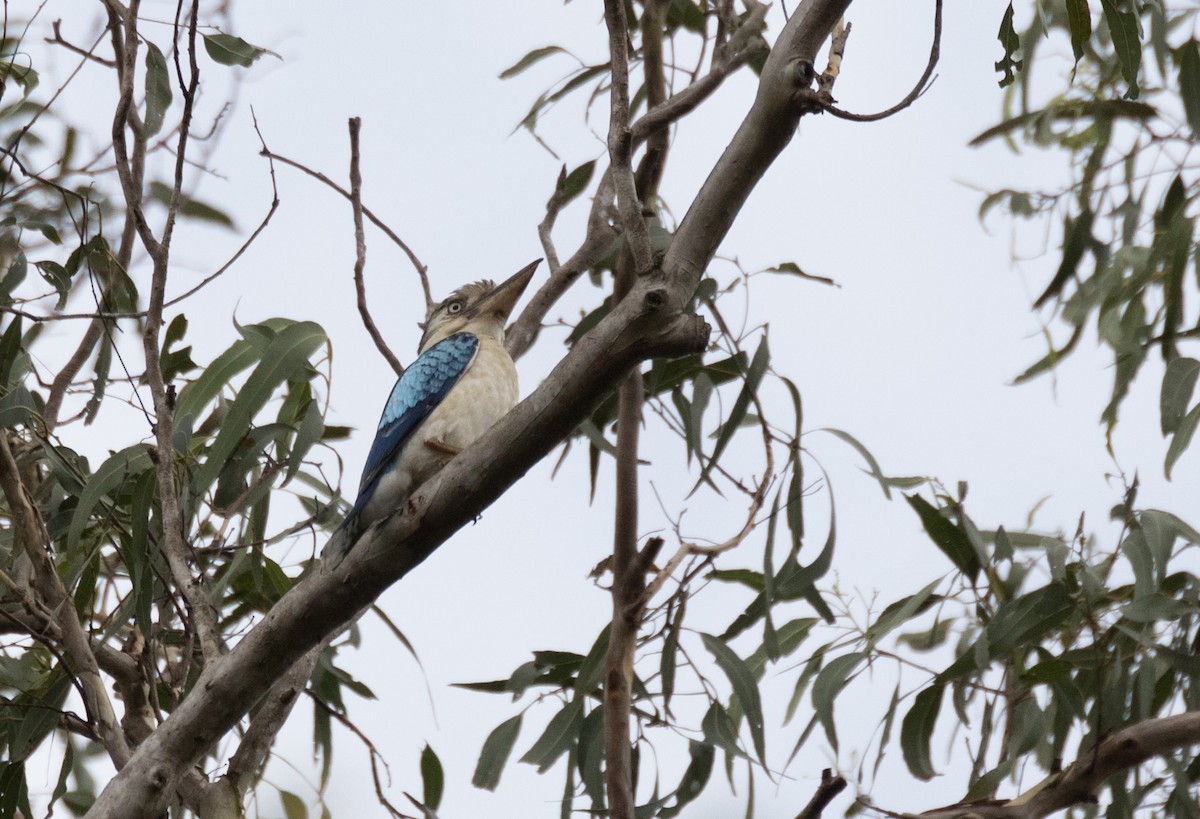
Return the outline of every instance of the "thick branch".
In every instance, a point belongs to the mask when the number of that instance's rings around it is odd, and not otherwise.
[[[757,96],[750,111],[707,179],[682,222],[664,260],[664,269],[669,277],[682,276],[692,281],[694,287],[759,179],[791,139],[807,106],[804,98],[809,89],[803,81],[810,72],[818,50],[849,5],[851,0],[808,0],[793,13],[770,53],[762,71]]]
[[[956,819],[970,815],[974,819],[1039,819],[1077,804],[1093,801],[1104,784],[1111,776],[1186,747],[1200,745],[1200,710],[1182,714],[1146,720],[1123,729],[1101,741],[1097,747],[1082,752],[1076,761],[1060,773],[1051,775],[1026,793],[1008,802],[966,803],[926,812],[921,815],[930,819]]]

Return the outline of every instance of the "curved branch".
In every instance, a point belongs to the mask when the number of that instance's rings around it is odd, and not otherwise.
[[[942,20],[943,0],[936,0],[934,22],[934,35],[930,53],[925,71],[912,90],[897,104],[881,112],[873,114],[857,114],[837,108],[831,98],[817,96],[816,101],[822,110],[842,119],[859,122],[870,122],[885,119],[910,106],[928,90],[933,72],[940,58],[940,42],[942,30]]]

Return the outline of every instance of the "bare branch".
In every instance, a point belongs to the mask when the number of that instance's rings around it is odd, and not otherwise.
[[[649,272],[653,265],[653,254],[649,237],[637,195],[632,167],[632,137],[629,127],[629,87],[627,46],[628,35],[624,0],[605,0],[605,17],[608,30],[611,61],[610,116],[608,136],[608,148],[612,173],[626,246],[632,255],[636,273],[640,275]]]
[[[52,22],[53,37],[43,38],[47,43],[60,45],[68,50],[89,60],[109,68],[115,68],[117,62],[97,56],[93,53],[95,48],[95,43],[90,50],[86,50],[69,42],[62,37],[60,31],[62,20],[58,19]]]
[[[841,50],[835,50],[836,62],[832,59],[825,75],[832,73],[826,84],[820,82],[815,99],[820,108],[839,118],[859,122],[877,121],[889,117],[910,106],[928,90],[932,75],[940,57],[940,42],[942,30],[942,20],[943,0],[935,0],[934,35],[930,53],[925,70],[913,89],[897,104],[881,112],[873,114],[857,114],[845,111],[836,107],[829,90],[840,66]],[[849,34],[849,24],[845,28],[845,35]],[[844,50],[845,36],[840,44]]]
[[[822,770],[821,782],[807,806],[797,815],[796,819],[818,819],[831,801],[847,787],[847,782],[842,776],[833,774],[829,768]]]
[[[404,367],[388,346],[371,317],[366,298],[364,271],[366,260],[366,251],[363,224],[363,208],[361,198],[360,145],[359,139],[361,124],[361,118],[353,117],[348,120],[351,150],[350,165],[350,198],[353,214],[356,250],[356,261],[354,267],[354,281],[357,299],[357,307],[365,327],[376,346],[398,377],[404,373]]]
[[[363,205],[363,213],[369,221],[385,233],[407,256],[418,274],[422,287],[427,309],[433,302],[426,266],[422,264],[410,247],[389,227],[383,222],[367,207]],[[311,169],[301,163],[271,151],[264,146],[261,155],[301,171],[326,185],[340,194],[349,201],[352,194],[322,173]]]

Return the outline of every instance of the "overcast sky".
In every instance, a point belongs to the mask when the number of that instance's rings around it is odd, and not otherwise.
[[[972,150],[966,142],[997,120],[1001,101],[992,64],[1001,54],[995,36],[1005,1],[949,2],[937,82],[912,109],[876,125],[811,116],[755,192],[720,251],[753,271],[788,260],[839,283],[838,289],[786,277],[757,277],[748,310],[750,324],[768,322],[775,367],[803,391],[807,428],[839,427],[865,442],[888,473],[970,481],[969,510],[981,527],[1020,528],[1036,504],[1035,529],[1073,531],[1081,511],[1099,532],[1121,491],[1098,418],[1111,386],[1107,355],[1090,339],[1056,377],[1013,388],[1012,378],[1046,351],[1041,326],[1029,303],[1049,278],[1060,228],[1039,226],[1014,235],[1003,215],[977,220],[983,188],[1059,182],[1065,175],[1057,156],[1015,155],[1002,145]],[[233,212],[239,232],[188,229],[177,237],[172,294],[218,266],[260,219],[270,200],[270,181],[250,119],[251,106],[270,148],[344,181],[348,161],[346,119],[362,116],[364,202],[411,244],[428,266],[437,298],[468,280],[505,277],[542,253],[535,230],[562,162],[571,167],[602,154],[608,106],[601,100],[584,126],[579,104],[551,113],[543,131],[558,160],[516,126],[535,97],[570,67],[569,58],[547,61],[513,81],[497,75],[532,48],[559,43],[592,64],[607,59],[599,0],[444,3],[247,0],[236,6],[233,33],[278,52],[246,71],[223,138],[197,194]],[[585,577],[611,544],[611,460],[589,507],[586,456],[577,449],[553,482],[544,463],[380,601],[420,652],[426,676],[381,626],[368,621],[366,647],[344,661],[381,699],[352,703],[352,714],[392,765],[392,801],[421,790],[416,758],[427,741],[439,752],[448,774],[442,817],[557,816],[563,765],[544,775],[512,762],[494,795],[469,786],[476,756],[489,730],[518,710],[508,699],[449,688],[448,683],[505,677],[535,649],[586,651],[609,615],[609,598]],[[186,306],[197,361],[209,361],[236,336],[230,315],[245,323],[279,315],[320,321],[334,341],[332,420],[359,430],[339,451],[353,485],[393,375],[358,323],[352,283],[353,237],[349,205],[309,178],[277,168],[282,206],[267,232],[229,273]],[[948,568],[903,500],[886,501],[853,452],[831,436],[812,433],[804,443],[830,472],[838,498],[839,540],[831,586],[885,603],[913,591]],[[843,108],[866,113],[887,107],[905,94],[925,67],[933,4],[859,0],[851,8],[853,30],[835,93]],[[754,77],[744,71],[676,130],[662,194],[679,219],[754,97]],[[1200,473],[1200,458],[1185,456],[1169,485],[1160,478],[1165,444],[1157,435],[1157,364],[1150,364],[1124,407],[1114,446],[1121,469],[1141,475],[1143,504],[1181,510]],[[756,817],[792,817],[809,798],[823,766],[853,766],[891,692],[890,683],[853,688],[858,719],[846,719],[839,759],[814,737],[777,786],[760,778]],[[368,233],[367,281],[375,318],[403,361],[412,358],[423,310],[419,286],[402,255],[378,232]],[[652,482],[672,516],[688,506],[681,444],[657,431],[646,438],[641,531],[654,532],[668,520],[649,492]],[[334,817],[375,815],[365,750],[342,732],[327,797]],[[305,702],[281,738],[267,781],[313,799],[309,707]],[[872,797],[889,809],[918,811],[960,797],[963,778],[912,787],[896,751]],[[63,97],[73,117],[94,106],[97,133],[107,133],[115,79],[93,70]],[[781,766],[800,727],[777,728],[796,671],[769,672],[768,749]],[[100,31],[98,3],[49,0],[41,24],[62,18],[64,37],[88,44]],[[688,615],[696,628],[723,629],[744,599],[736,591],[709,589]],[[737,529],[739,508],[707,503],[687,509],[689,531],[718,539]],[[552,329],[519,365],[525,394],[562,354],[562,333]],[[129,427],[101,446],[79,427],[63,431],[65,443],[100,456],[145,434]],[[718,768],[696,816],[727,816],[735,804]],[[556,240],[564,257],[581,237],[586,200],[561,215]],[[525,752],[555,708],[532,708],[513,758]],[[206,63],[206,111],[214,111],[230,70]],[[74,57],[52,50],[41,68],[49,88],[74,67]],[[550,314],[571,320],[597,294],[586,286]],[[662,761],[664,791],[679,774],[683,743]],[[261,816],[281,814],[273,789],[262,787]],[[169,20],[175,4],[147,2],[145,17]],[[147,21],[143,33],[165,46],[170,30]],[[736,276],[732,265],[718,262],[710,272],[723,282]],[[825,500],[812,501],[813,528],[820,530]],[[778,7],[769,16],[771,40],[783,21]],[[756,565],[754,550],[723,565]],[[1070,66],[1065,58],[1046,67],[1051,78]]]

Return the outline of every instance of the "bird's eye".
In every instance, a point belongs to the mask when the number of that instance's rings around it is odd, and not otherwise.
[[[459,313],[463,308],[463,303],[455,301],[448,304],[446,310],[448,314],[453,315]]]

